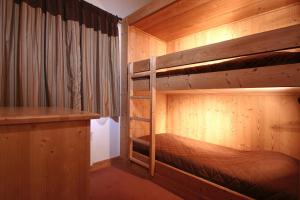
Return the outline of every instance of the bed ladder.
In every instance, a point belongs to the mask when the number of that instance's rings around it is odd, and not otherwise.
[[[155,168],[155,119],[156,97],[156,57],[152,57],[150,60],[150,67],[149,71],[146,71],[141,73],[135,74],[133,68],[133,63],[131,62],[128,67],[128,88],[129,92],[128,94],[129,98],[128,103],[129,129],[128,127],[129,133],[129,160],[144,167],[149,169],[150,176],[154,176]],[[149,123],[150,129],[150,142],[138,138],[134,138],[131,132],[130,122],[134,120],[137,121],[141,121]],[[131,116],[131,102],[137,99],[150,101],[150,117],[149,119],[136,116]],[[142,77],[146,77],[147,75],[150,79],[150,83],[149,85],[150,95],[148,96],[134,96],[133,89],[133,78]],[[139,143],[145,145],[149,147],[149,163],[146,162],[133,157],[133,142]]]

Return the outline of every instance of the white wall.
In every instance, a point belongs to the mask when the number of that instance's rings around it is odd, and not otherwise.
[[[93,164],[100,161],[109,159],[120,155],[120,125],[116,122],[110,118],[100,118],[102,119],[91,120],[91,164]],[[120,17],[125,17],[141,7],[151,0],[85,0],[88,2],[100,8]],[[119,26],[119,32],[121,27]]]
[[[127,16],[132,13],[146,4],[152,0],[84,0],[98,7],[122,18],[126,17]]]
[[[100,118],[102,119],[97,119],[91,120],[91,165],[97,162],[119,156],[120,154],[120,131],[119,123],[115,122],[113,119],[109,118]]]

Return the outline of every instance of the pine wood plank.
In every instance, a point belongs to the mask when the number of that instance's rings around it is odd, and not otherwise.
[[[151,118],[150,136],[151,140],[150,141],[150,175],[153,176],[154,176],[155,170],[155,144],[156,124],[156,57],[152,57],[150,60],[150,70],[151,74],[150,77],[150,81],[151,101],[151,111],[150,120]]]
[[[120,127],[120,156],[123,158],[127,158],[128,160],[128,154],[129,154],[128,150],[129,134],[129,128],[128,107],[128,50],[129,46],[128,39],[128,25],[124,19],[121,23],[121,36],[122,40],[121,45],[121,67],[120,71],[121,79],[121,98]]]
[[[293,48],[300,48],[300,25],[295,25],[288,27],[269,31],[231,40],[209,45],[192,49],[169,54],[162,56],[157,57],[157,69],[161,69],[171,67],[191,64],[216,60],[250,55]]]
[[[134,62],[133,69],[133,73],[136,73],[145,71],[149,71],[150,69],[150,59],[144,59],[146,60],[142,60],[140,61]]]
[[[263,67],[248,69],[244,69],[206,73],[187,75],[174,76],[168,77],[157,78],[157,90],[161,91],[176,90],[203,89],[237,88],[244,88],[267,87],[300,87],[300,65],[298,62],[297,64],[277,65],[278,66]],[[146,80],[135,80],[133,84],[136,91],[144,91],[148,90],[149,86],[149,82]]]
[[[80,111],[64,108],[41,107],[35,108],[37,107],[0,107],[0,125],[21,124],[27,124],[36,123],[49,122],[72,121],[78,121],[83,120],[96,119],[100,117],[99,114]]]
[[[152,14],[169,5],[175,2],[177,0],[154,0],[156,1],[152,1],[148,4],[138,10],[132,14],[126,17],[124,20],[126,20],[129,25],[131,25],[144,18]]]
[[[274,0],[270,1],[260,0],[236,0],[233,2],[226,0],[213,0],[209,1],[205,0],[180,0],[141,20],[134,24],[136,27],[165,41],[170,41],[197,32],[238,21],[275,10],[296,3],[300,3],[296,0]]]
[[[151,144],[147,141],[137,138],[131,137],[131,141],[132,139],[133,141],[138,143],[141,144],[148,146]]]
[[[128,66],[128,106],[127,104],[128,112],[128,119],[129,119],[127,123],[128,123],[129,138],[128,143],[128,150],[129,154],[128,157],[131,158],[132,156],[133,146],[133,142],[130,138],[134,137],[133,136],[131,132],[131,120],[137,120],[131,117],[132,110],[131,112],[131,104],[130,97],[133,96],[133,82],[132,78],[133,72],[133,64],[131,61]]]
[[[0,149],[2,153],[0,157],[0,192],[2,200],[20,199],[24,200],[39,199],[55,199],[59,200],[72,199],[84,200],[88,198],[89,184],[88,180],[90,163],[90,119],[84,118],[78,121],[76,114],[73,121],[70,113],[68,121],[55,121],[50,117],[48,123],[43,117],[43,121],[32,119],[31,123],[18,120],[18,124],[11,124],[8,120],[6,124],[0,124]],[[40,112],[35,109],[40,115],[47,115],[42,108]],[[53,116],[56,109],[51,111],[48,110]],[[18,117],[24,116],[28,113],[25,112]],[[30,115],[25,118],[30,120]],[[19,107],[18,112],[22,112]],[[3,112],[1,115],[5,118]],[[10,119],[10,113],[7,113]]]
[[[211,182],[178,169],[166,164],[156,160],[156,173],[152,180],[158,184],[164,187],[181,196],[186,199],[224,199],[228,200],[232,199],[239,200],[251,200],[252,198],[246,196],[234,191]],[[145,162],[149,160],[149,158],[137,152],[133,152],[134,157]]]

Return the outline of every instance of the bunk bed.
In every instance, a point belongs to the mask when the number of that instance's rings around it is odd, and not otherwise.
[[[223,74],[222,71],[240,70],[244,68],[244,71],[251,71],[251,68],[255,70],[260,67],[284,65],[284,66],[289,65],[291,66],[300,62],[300,52],[293,52],[285,51],[281,52],[277,52],[265,53],[257,55],[253,55],[230,59],[226,59],[221,61],[215,62],[210,62],[204,63],[190,67],[184,68],[164,70],[157,71],[156,75],[157,79],[157,90],[166,90],[189,89],[200,89],[218,88],[222,87],[223,88],[234,88],[241,87],[242,82],[238,82],[235,80],[231,81],[230,79],[232,75],[227,72],[227,79],[220,79],[222,82],[217,85],[199,85],[199,83],[194,83],[201,78],[210,76],[214,73],[213,75],[216,76]],[[135,90],[139,90],[142,91],[146,90],[149,86],[147,81],[147,77],[140,77],[138,78],[134,78],[135,82],[134,83]],[[178,82],[179,79],[181,81],[181,85],[172,86],[174,82]],[[205,80],[205,83],[208,84],[210,80]],[[206,73],[211,73],[206,76]],[[241,76],[241,81],[243,79]],[[226,81],[228,83],[223,83]]]
[[[130,160],[149,169],[151,175],[171,185],[171,189],[175,190],[179,188],[178,183],[189,185],[190,191],[182,191],[190,194],[189,199],[253,199],[297,199],[299,183],[299,161],[283,154],[271,152],[244,152],[175,136],[167,134],[155,135],[156,90],[165,90],[208,89],[231,88],[293,87],[300,87],[300,54],[298,49],[300,45],[300,25],[288,27],[231,40],[206,46],[130,63],[128,69],[128,87],[129,111],[130,109],[130,101],[137,99],[151,100],[151,112],[149,119],[129,116],[130,120],[142,121],[150,123],[150,136],[136,138],[130,133],[129,154]],[[134,96],[134,91],[150,91],[150,96]],[[272,164],[274,171],[263,167],[259,170],[254,167]],[[230,162],[236,162],[237,165],[230,165]],[[248,160],[244,158],[252,158]]]

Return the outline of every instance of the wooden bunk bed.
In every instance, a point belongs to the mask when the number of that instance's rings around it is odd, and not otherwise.
[[[297,48],[300,48],[300,25],[297,25],[261,33],[197,48],[156,57],[136,62],[130,63],[128,69],[128,107],[130,115],[130,102],[140,98],[151,102],[151,112],[150,118],[142,118],[137,116],[129,116],[129,120],[141,121],[149,123],[150,127],[150,136],[145,140],[130,135],[129,142],[129,156],[130,160],[149,169],[150,174],[161,184],[176,192],[181,194],[190,199],[250,199],[254,198],[217,184],[202,177],[197,176],[160,161],[156,160],[155,122],[156,106],[156,90],[163,90],[211,89],[230,88],[252,88],[275,87],[300,87],[300,55]],[[134,150],[139,144],[144,146],[149,147],[148,156]],[[150,96],[134,96],[134,91],[150,91]],[[181,185],[189,185],[186,188]]]

